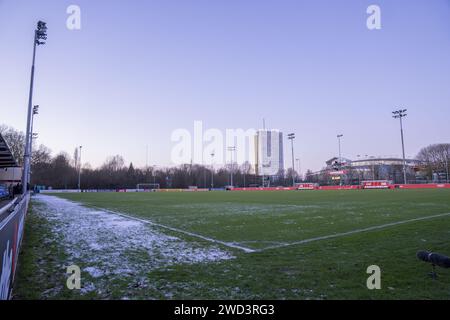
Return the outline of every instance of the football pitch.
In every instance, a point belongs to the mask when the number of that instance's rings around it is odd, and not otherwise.
[[[450,270],[438,269],[438,279],[433,280],[428,274],[432,266],[416,259],[417,250],[428,250],[450,255],[450,190],[443,189],[429,190],[416,190],[279,191],[107,193],[58,194],[58,197],[81,203],[84,207],[105,210],[112,215],[118,213],[121,217],[146,223],[166,234],[201,247],[214,246],[230,254],[230,259],[192,263],[177,263],[150,270],[144,274],[149,285],[130,289],[125,280],[120,284],[115,280],[114,289],[107,295],[96,296],[93,292],[90,297],[119,298],[124,296],[141,299],[333,299],[450,299]],[[367,268],[372,265],[380,266],[381,273],[381,290],[368,290],[366,283],[368,277]],[[133,255],[134,263],[139,264],[148,258],[144,255]],[[27,230],[23,246],[27,247]]]

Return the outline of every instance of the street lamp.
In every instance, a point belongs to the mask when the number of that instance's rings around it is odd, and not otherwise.
[[[79,160],[78,177],[78,188],[81,192],[81,169],[82,165],[81,160],[81,156],[82,146],[79,146]]]
[[[376,157],[374,156],[370,156],[370,159],[372,159],[372,180],[375,180],[375,159]],[[368,157],[368,155],[365,156]]]
[[[29,153],[31,158],[32,158],[32,154],[33,140],[37,138],[37,133],[34,133],[33,130],[34,120],[34,116],[38,114],[39,109],[39,105],[35,105],[32,110],[31,127],[30,132],[30,136]],[[27,180],[27,184],[29,184],[31,179],[31,159],[30,161],[30,169],[28,172]]]
[[[359,169],[356,169],[358,174],[358,183],[360,186],[361,182],[361,171],[360,166],[361,168],[361,162],[360,164],[359,162],[356,167]],[[360,159],[361,155],[357,155],[358,162],[360,161]]]
[[[445,156],[446,173],[446,182],[449,183],[449,173],[448,158],[448,151]]]
[[[291,142],[292,156],[292,186],[295,186],[295,172],[294,155],[294,150],[293,141],[295,138],[295,133],[290,133],[289,135],[288,133],[288,138]]]
[[[30,144],[32,143],[31,138],[31,123],[34,110],[32,110],[33,91],[34,81],[35,64],[36,50],[36,46],[43,45],[46,43],[41,40],[47,40],[47,27],[45,22],[39,21],[36,28],[35,32],[33,48],[33,52],[30,83],[28,107],[27,116],[26,139],[24,155],[24,163],[22,181],[22,192],[24,195],[27,191],[28,181],[29,181],[30,167],[31,148]]]
[[[337,136],[338,142],[339,158],[339,165],[340,167],[342,163],[341,150],[341,139],[343,136],[343,134],[338,134]]]
[[[236,149],[236,148],[234,145],[233,147],[229,147],[227,148],[231,155],[231,159],[230,174],[230,186],[233,186],[233,153]]]
[[[402,147],[403,165],[403,169],[404,183],[405,185],[407,181],[406,174],[406,161],[405,157],[404,138],[403,131],[402,118],[407,116],[406,111],[408,110],[406,109],[399,109],[401,110],[394,111],[392,112],[393,116],[393,118],[401,120],[400,121],[400,125],[401,137]]]
[[[213,151],[211,154],[211,187],[213,190],[214,186],[214,169],[213,162],[215,154]]]
[[[338,141],[339,157],[339,169],[341,169],[342,165],[341,147],[341,139],[343,136],[343,134],[338,134],[337,137]],[[342,185],[342,179],[340,179],[340,185]]]

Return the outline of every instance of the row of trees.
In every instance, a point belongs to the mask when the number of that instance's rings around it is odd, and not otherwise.
[[[446,175],[450,170],[450,143],[444,143],[440,144],[434,144],[421,149],[416,158],[423,163],[423,172],[426,177],[433,179],[435,174]]]
[[[227,166],[214,170],[209,167],[193,164],[189,164],[168,168],[159,168],[153,167],[137,168],[131,163],[127,165],[122,156],[116,155],[106,159],[103,165],[97,168],[93,168],[87,163],[82,166],[82,187],[92,189],[135,188],[138,183],[158,183],[161,188],[185,188],[192,186],[208,188],[212,186],[217,187],[223,187],[230,184],[231,173],[233,173],[233,185],[238,186],[262,185],[261,178],[251,174],[251,167],[248,162],[240,166]],[[31,162],[32,166],[31,184],[63,189],[76,188],[78,184],[79,161],[77,148],[72,157],[64,151],[52,157],[51,150],[42,144],[38,146],[34,142]],[[435,144],[424,148],[417,154],[417,159],[422,161],[420,172],[425,179],[432,180],[437,173],[443,174],[449,169],[450,149],[450,144]],[[372,171],[362,172],[350,169],[346,178],[348,183],[356,183],[361,180],[376,179],[384,179],[395,180],[402,178],[402,166],[393,166],[386,168],[379,166],[373,166]],[[24,134],[10,127],[1,125],[0,132],[10,147],[13,154],[20,164],[23,160],[23,156],[25,140]],[[285,171],[280,171],[277,176],[271,178],[270,184],[287,186],[292,184],[292,176],[294,175],[296,181],[301,181],[296,172],[290,168]],[[313,175],[309,169],[304,177],[306,181],[328,184],[333,183],[330,176],[325,173],[321,175]],[[409,173],[409,179],[415,178],[416,173]]]
[[[251,167],[249,163],[245,163],[240,166],[235,166],[228,165],[213,171],[211,167],[194,164],[188,164],[167,168],[158,168],[154,167],[136,168],[133,163],[127,164],[121,155],[110,156],[99,168],[93,168],[87,163],[83,164],[81,179],[82,188],[91,189],[135,188],[138,183],[157,183],[162,188],[186,188],[190,186],[197,186],[202,188],[219,187],[224,187],[231,184],[231,173],[233,173],[233,185],[240,186],[262,185],[261,178],[251,174]],[[77,188],[79,167],[77,148],[71,157],[67,152],[61,152],[53,157],[50,149],[43,145],[36,146],[34,141],[31,165],[31,184],[51,187],[57,189],[64,189]],[[0,131],[10,147],[13,154],[21,166],[23,159],[23,153],[25,141],[24,134],[12,128],[0,125]],[[270,182],[275,185],[290,185],[293,173],[290,168],[286,173],[282,172]]]

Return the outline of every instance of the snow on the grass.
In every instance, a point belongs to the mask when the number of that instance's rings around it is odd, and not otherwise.
[[[138,278],[157,268],[166,267],[177,264],[209,262],[233,258],[230,253],[208,243],[203,245],[187,242],[177,237],[164,234],[157,227],[135,220],[99,210],[84,207],[77,203],[52,196],[38,195],[33,198],[36,204],[33,211],[51,221],[52,231],[62,236],[64,249],[69,254],[67,265],[79,263],[85,266],[82,271],[96,279],[126,276]],[[91,288],[85,291],[95,290],[95,286],[90,285],[84,288]]]
[[[266,215],[295,212],[307,214],[316,209],[322,209],[324,206],[316,205],[303,205],[281,204],[252,204],[242,203],[225,202],[221,203],[216,203],[212,206],[208,203],[178,204],[170,205],[165,209],[176,211],[189,209],[198,213],[206,213],[209,215],[237,215],[241,216],[250,215]]]

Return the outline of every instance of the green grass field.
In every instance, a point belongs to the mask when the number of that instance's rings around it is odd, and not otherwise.
[[[415,255],[418,250],[430,250],[450,255],[450,190],[417,190],[296,191],[145,193],[101,193],[61,194],[57,196],[82,203],[89,207],[99,207],[119,212],[192,233],[192,236],[161,228],[165,232],[192,242],[210,244],[207,240],[196,238],[197,235],[224,242],[218,245],[223,249],[232,252],[235,258],[212,263],[180,264],[148,272],[147,278],[154,285],[150,288],[132,290],[133,298],[168,298],[166,293],[170,292],[170,298],[191,299],[371,299],[450,299],[450,270],[438,270],[440,276],[434,281],[428,276],[432,266],[417,260]],[[382,290],[368,290],[366,286],[367,275],[366,270],[369,265],[378,265],[381,269]]]

